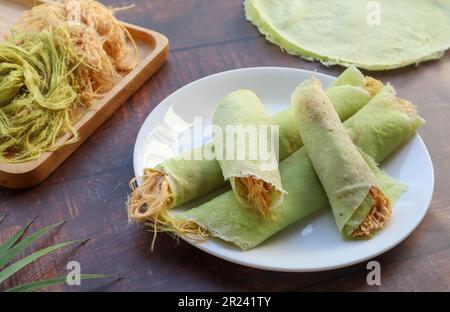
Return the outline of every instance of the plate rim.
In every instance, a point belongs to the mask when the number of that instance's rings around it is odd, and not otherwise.
[[[372,254],[339,264],[313,268],[296,268],[273,265],[264,265],[258,264],[238,258],[222,254],[210,249],[201,243],[196,242],[184,237],[182,239],[191,245],[209,254],[229,262],[244,266],[267,271],[282,272],[317,272],[333,270],[350,266],[367,261],[380,255],[394,248],[404,241],[420,224],[423,220],[429,209],[433,198],[435,186],[435,175],[433,163],[427,147],[419,133],[416,132],[410,140],[417,136],[418,141],[425,153],[426,160],[430,166],[431,186],[431,191],[427,202],[426,207],[416,221],[405,234],[392,245],[388,245]],[[133,168],[135,176],[138,176],[138,156],[140,148],[145,142],[145,136],[151,127],[149,119],[151,115],[157,113],[165,108],[161,104],[187,89],[192,87],[206,80],[217,78],[219,76],[245,71],[280,70],[300,72],[310,75],[321,76],[335,81],[336,77],[316,71],[288,67],[266,66],[262,67],[246,67],[219,72],[200,78],[189,83],[176,90],[163,99],[158,104],[147,116],[141,126],[135,141],[133,153]]]

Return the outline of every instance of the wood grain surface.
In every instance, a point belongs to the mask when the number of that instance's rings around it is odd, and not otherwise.
[[[83,273],[105,273],[123,276],[121,281],[110,283],[103,281],[86,281],[80,286],[67,286],[55,287],[50,290],[81,291],[292,291],[304,290],[359,291],[442,291],[450,289],[450,52],[440,60],[398,70],[370,74],[394,85],[400,95],[417,104],[421,114],[428,122],[419,131],[429,150],[434,164],[436,186],[430,209],[420,226],[401,244],[375,259],[382,264],[382,286],[368,286],[366,282],[366,262],[342,269],[316,273],[277,273],[248,268],[227,262],[205,253],[181,241],[177,242],[165,234],[159,234],[154,253],[150,251],[151,234],[143,228],[128,224],[125,203],[129,191],[128,181],[133,175],[132,157],[133,145],[139,129],[147,115],[169,94],[188,83],[204,76],[230,69],[254,66],[282,66],[312,70],[337,75],[344,69],[340,67],[327,67],[284,54],[275,46],[267,42],[245,18],[241,0],[133,0],[135,8],[118,14],[122,20],[161,32],[169,38],[171,50],[168,62],[142,87],[62,165],[41,185],[25,191],[16,191],[0,188],[0,213],[7,212],[8,216],[0,228],[2,241],[33,217],[39,216],[31,230],[65,219],[69,222],[39,242],[34,249],[51,242],[90,237],[91,241],[85,245],[48,256],[22,270],[9,284],[66,274],[65,266],[68,260],[80,261]],[[112,5],[126,5],[126,0],[102,2]]]

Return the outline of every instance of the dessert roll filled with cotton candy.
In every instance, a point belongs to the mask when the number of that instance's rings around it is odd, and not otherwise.
[[[301,136],[308,156],[323,186],[329,200],[339,230],[346,238],[368,238],[385,226],[392,214],[392,202],[383,188],[380,179],[385,179],[383,175],[376,175],[368,163],[374,163],[370,156],[366,155],[354,144],[334,108],[330,100],[322,89],[319,80],[313,79],[305,82],[298,86],[292,95],[292,105],[295,117],[298,122]]]
[[[214,114],[213,123],[217,128],[217,134],[214,139],[215,155],[221,168],[225,180],[229,180],[236,197],[241,204],[254,210],[264,217],[270,216],[272,208],[278,205],[282,202],[285,191],[283,190],[278,165],[278,128],[274,127],[271,117],[267,113],[264,106],[253,91],[242,89],[229,94],[220,102]]]

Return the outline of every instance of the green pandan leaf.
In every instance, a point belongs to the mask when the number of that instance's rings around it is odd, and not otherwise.
[[[21,285],[16,286],[8,289],[6,292],[31,292],[40,289],[63,284],[66,282],[67,276],[60,276],[60,277],[49,279],[37,281]],[[117,277],[112,275],[92,274],[81,274],[80,277],[81,280],[93,279],[110,278],[115,278]]]
[[[52,229],[65,223],[67,221],[63,221],[43,228],[37,231],[31,235],[27,237],[13,247],[2,253],[0,253],[0,268],[7,264],[10,261],[17,255],[28,247],[34,242],[50,231]]]
[[[5,268],[6,265],[13,260],[13,258],[23,251],[37,240],[54,228],[59,226],[66,222],[65,221],[50,225],[39,230],[20,241],[20,240],[36,218],[34,218],[12,236],[0,245],[0,270],[3,266],[3,270],[0,273],[0,287],[4,281],[26,266],[32,263],[42,257],[57,250],[73,244],[81,243],[82,244],[88,240],[77,240],[56,244],[37,251],[13,263]],[[9,292],[30,292],[39,289],[62,284],[66,281],[66,276],[62,276],[60,277],[35,281],[25,284],[15,286],[4,291]],[[117,278],[116,276],[99,274],[81,274],[80,277],[83,280],[88,279],[111,278]],[[6,214],[0,216],[0,224],[4,219]]]
[[[48,254],[54,251],[73,244],[85,242],[85,240],[75,240],[77,241],[72,241],[61,243],[45,248],[33,253],[32,254],[21,259],[7,267],[0,272],[0,283],[1,283],[8,278],[21,269],[27,265]]]
[[[13,236],[6,241],[0,245],[0,258],[4,258],[3,257],[10,248],[21,238],[36,218],[34,218],[25,226],[20,230],[16,232]],[[1,222],[6,215],[4,215],[0,221]]]

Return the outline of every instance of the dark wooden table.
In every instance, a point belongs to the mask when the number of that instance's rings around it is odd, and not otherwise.
[[[68,260],[78,260],[81,264],[82,272],[118,274],[124,277],[121,281],[108,284],[104,281],[86,281],[79,287],[62,286],[51,290],[84,291],[102,290],[107,291],[287,291],[302,290],[387,291],[450,290],[450,52],[440,60],[400,70],[370,74],[386,82],[391,82],[402,96],[417,104],[421,114],[428,122],[420,131],[433,159],[436,178],[436,186],[430,210],[421,224],[403,243],[375,259],[382,265],[382,286],[368,286],[366,282],[367,271],[364,263],[333,271],[314,273],[280,273],[257,270],[230,263],[205,253],[181,241],[177,242],[165,234],[159,235],[154,253],[150,252],[151,233],[142,228],[128,224],[125,203],[129,192],[128,181],[133,175],[132,157],[134,141],[141,125],[148,114],[169,94],[188,83],[204,76],[230,69],[255,66],[281,66],[307,69],[337,75],[342,71],[341,67],[327,67],[284,54],[276,46],[269,44],[245,18],[241,0],[133,0],[137,7],[118,15],[123,20],[164,33],[170,40],[171,51],[167,64],[126,102],[102,127],[41,185],[27,191],[16,191],[0,188],[0,214],[8,211],[8,216],[1,227],[1,241],[33,217],[38,216],[32,230],[67,218],[68,223],[34,245],[34,250],[49,243],[89,237],[93,238],[87,244],[74,249],[53,254],[22,270],[11,282],[27,282],[37,278],[45,278],[67,273],[65,267]],[[126,4],[127,0],[103,1],[114,6]]]

